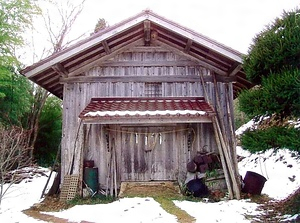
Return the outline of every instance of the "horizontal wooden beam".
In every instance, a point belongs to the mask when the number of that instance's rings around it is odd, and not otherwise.
[[[170,52],[170,51],[160,46],[138,46],[131,48],[123,52],[137,52],[141,53],[148,52],[163,52],[165,53]]]
[[[60,78],[60,83],[64,84],[65,83],[81,83],[102,82],[124,82],[122,83],[131,82],[144,82],[148,83],[155,82],[167,83],[178,82],[201,82],[200,77],[196,75],[187,75],[189,76],[175,75],[172,76],[168,75],[163,75],[161,76],[81,76],[64,78]],[[225,83],[234,82],[236,81],[236,77],[228,77],[224,76],[216,75],[217,82],[221,82]],[[204,75],[204,81],[207,82],[213,82],[213,80],[212,76],[210,76],[206,75],[205,77]]]
[[[99,66],[103,67],[121,67],[119,66],[126,67],[171,67],[175,66],[179,67],[184,66],[196,66],[198,65],[196,62],[188,60],[181,60],[177,61],[104,61],[98,64]]]

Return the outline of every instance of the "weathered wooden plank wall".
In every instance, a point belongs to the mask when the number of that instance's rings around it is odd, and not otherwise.
[[[69,172],[69,166],[73,159],[73,154],[75,154],[73,173],[79,172],[79,154],[80,149],[83,145],[83,134],[78,116],[88,103],[92,97],[145,96],[145,82],[160,76],[170,76],[162,82],[162,96],[204,96],[204,92],[202,86],[200,78],[196,81],[191,81],[187,78],[191,76],[210,76],[211,72],[203,67],[197,66],[192,62],[171,52],[166,52],[161,49],[144,52],[134,49],[132,51],[122,53],[85,72],[84,76],[88,77],[119,76],[120,78],[105,82],[90,81],[84,82],[85,81],[64,83],[63,120],[62,159],[62,177]],[[140,151],[142,147],[133,146],[124,151],[125,145],[130,144],[132,135],[125,135],[115,131],[114,135],[117,151],[117,157],[119,182],[124,179],[130,180],[137,177],[141,180],[151,179],[151,174],[142,173],[143,166],[140,162],[134,166],[134,157],[138,157],[142,160],[151,160],[160,165],[161,159],[165,159],[165,170],[171,170],[166,172],[161,172],[157,174],[157,178],[166,179],[174,179],[175,176],[182,178],[186,170],[186,163],[200,150],[206,145],[207,151],[217,151],[213,130],[211,124],[197,124],[193,125],[195,136],[192,149],[187,152],[187,136],[181,132],[177,132],[164,137],[165,143],[162,149],[162,154],[153,152],[154,158],[151,159],[145,155],[150,156],[150,152],[144,154]],[[105,186],[108,170],[110,152],[106,145],[106,126],[98,125],[92,125],[89,134],[89,142],[87,148],[84,148],[85,159],[93,159],[99,169],[99,179],[101,186]],[[214,104],[216,100],[213,82],[206,82],[209,100]],[[221,98],[225,98],[225,83],[217,83]],[[222,102],[222,109],[225,117],[227,114],[226,103]],[[232,98],[232,84],[228,83],[230,96]],[[125,76],[136,76],[136,79],[129,81]],[[176,77],[174,82],[169,82],[172,76]],[[165,154],[172,154],[171,159]],[[114,128],[121,130],[119,126],[114,126]],[[135,166],[139,171],[133,171]],[[178,79],[177,76],[182,76],[182,79]],[[150,163],[148,167],[151,173]],[[152,77],[147,79],[144,77]]]
[[[115,148],[117,153],[117,160],[118,184],[122,181],[139,181],[162,180],[171,180],[176,181],[180,176],[181,180],[186,174],[186,165],[199,151],[214,152],[218,152],[214,138],[212,137],[213,131],[211,124],[207,123],[189,125],[153,126],[147,126],[143,127],[139,126],[104,126],[99,124],[95,125],[91,125],[90,136],[88,144],[84,151],[84,158],[94,160],[95,166],[99,168],[99,183],[102,188],[106,188],[107,180],[109,173],[109,164],[111,155],[110,144],[107,148],[107,139],[105,134],[107,134],[111,141],[112,137],[118,143]],[[188,145],[188,135],[190,133],[191,137],[190,148]]]

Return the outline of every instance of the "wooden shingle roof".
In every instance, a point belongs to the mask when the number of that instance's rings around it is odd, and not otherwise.
[[[151,38],[149,33],[155,30],[157,41],[162,47],[168,47],[187,56],[198,64],[211,70],[221,76],[234,78],[234,94],[243,89],[252,87],[252,84],[247,80],[241,65],[243,56],[241,53],[200,34],[147,10],[142,12],[137,15],[105,29],[79,42],[32,65],[25,68],[21,73],[28,78],[58,97],[63,99],[63,86],[60,82],[60,78],[65,77],[74,77],[81,74],[86,70],[104,60],[141,41],[150,41],[146,38]]]

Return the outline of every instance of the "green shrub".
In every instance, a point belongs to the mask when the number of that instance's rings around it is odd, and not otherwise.
[[[253,153],[260,151],[265,151],[272,148],[278,149],[281,148],[287,148],[294,151],[300,152],[300,130],[295,128],[291,128],[279,126],[274,126],[266,129],[251,130],[244,133],[241,138],[241,143],[243,148]]]
[[[265,115],[271,115],[276,114],[282,118],[292,116],[296,117],[300,117],[300,70],[296,69],[292,70],[283,70],[281,74],[272,73],[267,77],[263,77],[261,86],[248,90],[241,92],[239,96],[239,109],[244,112],[250,117],[260,116]]]

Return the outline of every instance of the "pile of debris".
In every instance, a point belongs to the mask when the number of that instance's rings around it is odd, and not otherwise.
[[[47,169],[36,166],[29,166],[31,167],[26,167],[9,171],[6,173],[4,175],[3,179],[4,183],[12,183],[17,184],[26,179],[26,180],[30,180],[34,178],[35,177],[43,176],[47,176],[46,172],[48,172],[48,170]]]
[[[221,169],[221,163],[219,155],[215,153],[209,152],[211,153],[203,152],[198,152],[196,156],[191,160],[193,161],[188,162],[187,167],[187,171],[191,173],[197,173],[195,172],[205,173],[208,171],[212,171],[216,169]]]
[[[185,183],[188,190],[193,196],[198,197],[202,197],[207,195],[216,191],[224,191],[226,188],[226,184],[223,170],[219,155],[215,153],[209,152],[211,153],[205,152],[198,152],[194,158],[189,162],[187,164],[187,172],[188,170],[187,177]]]

